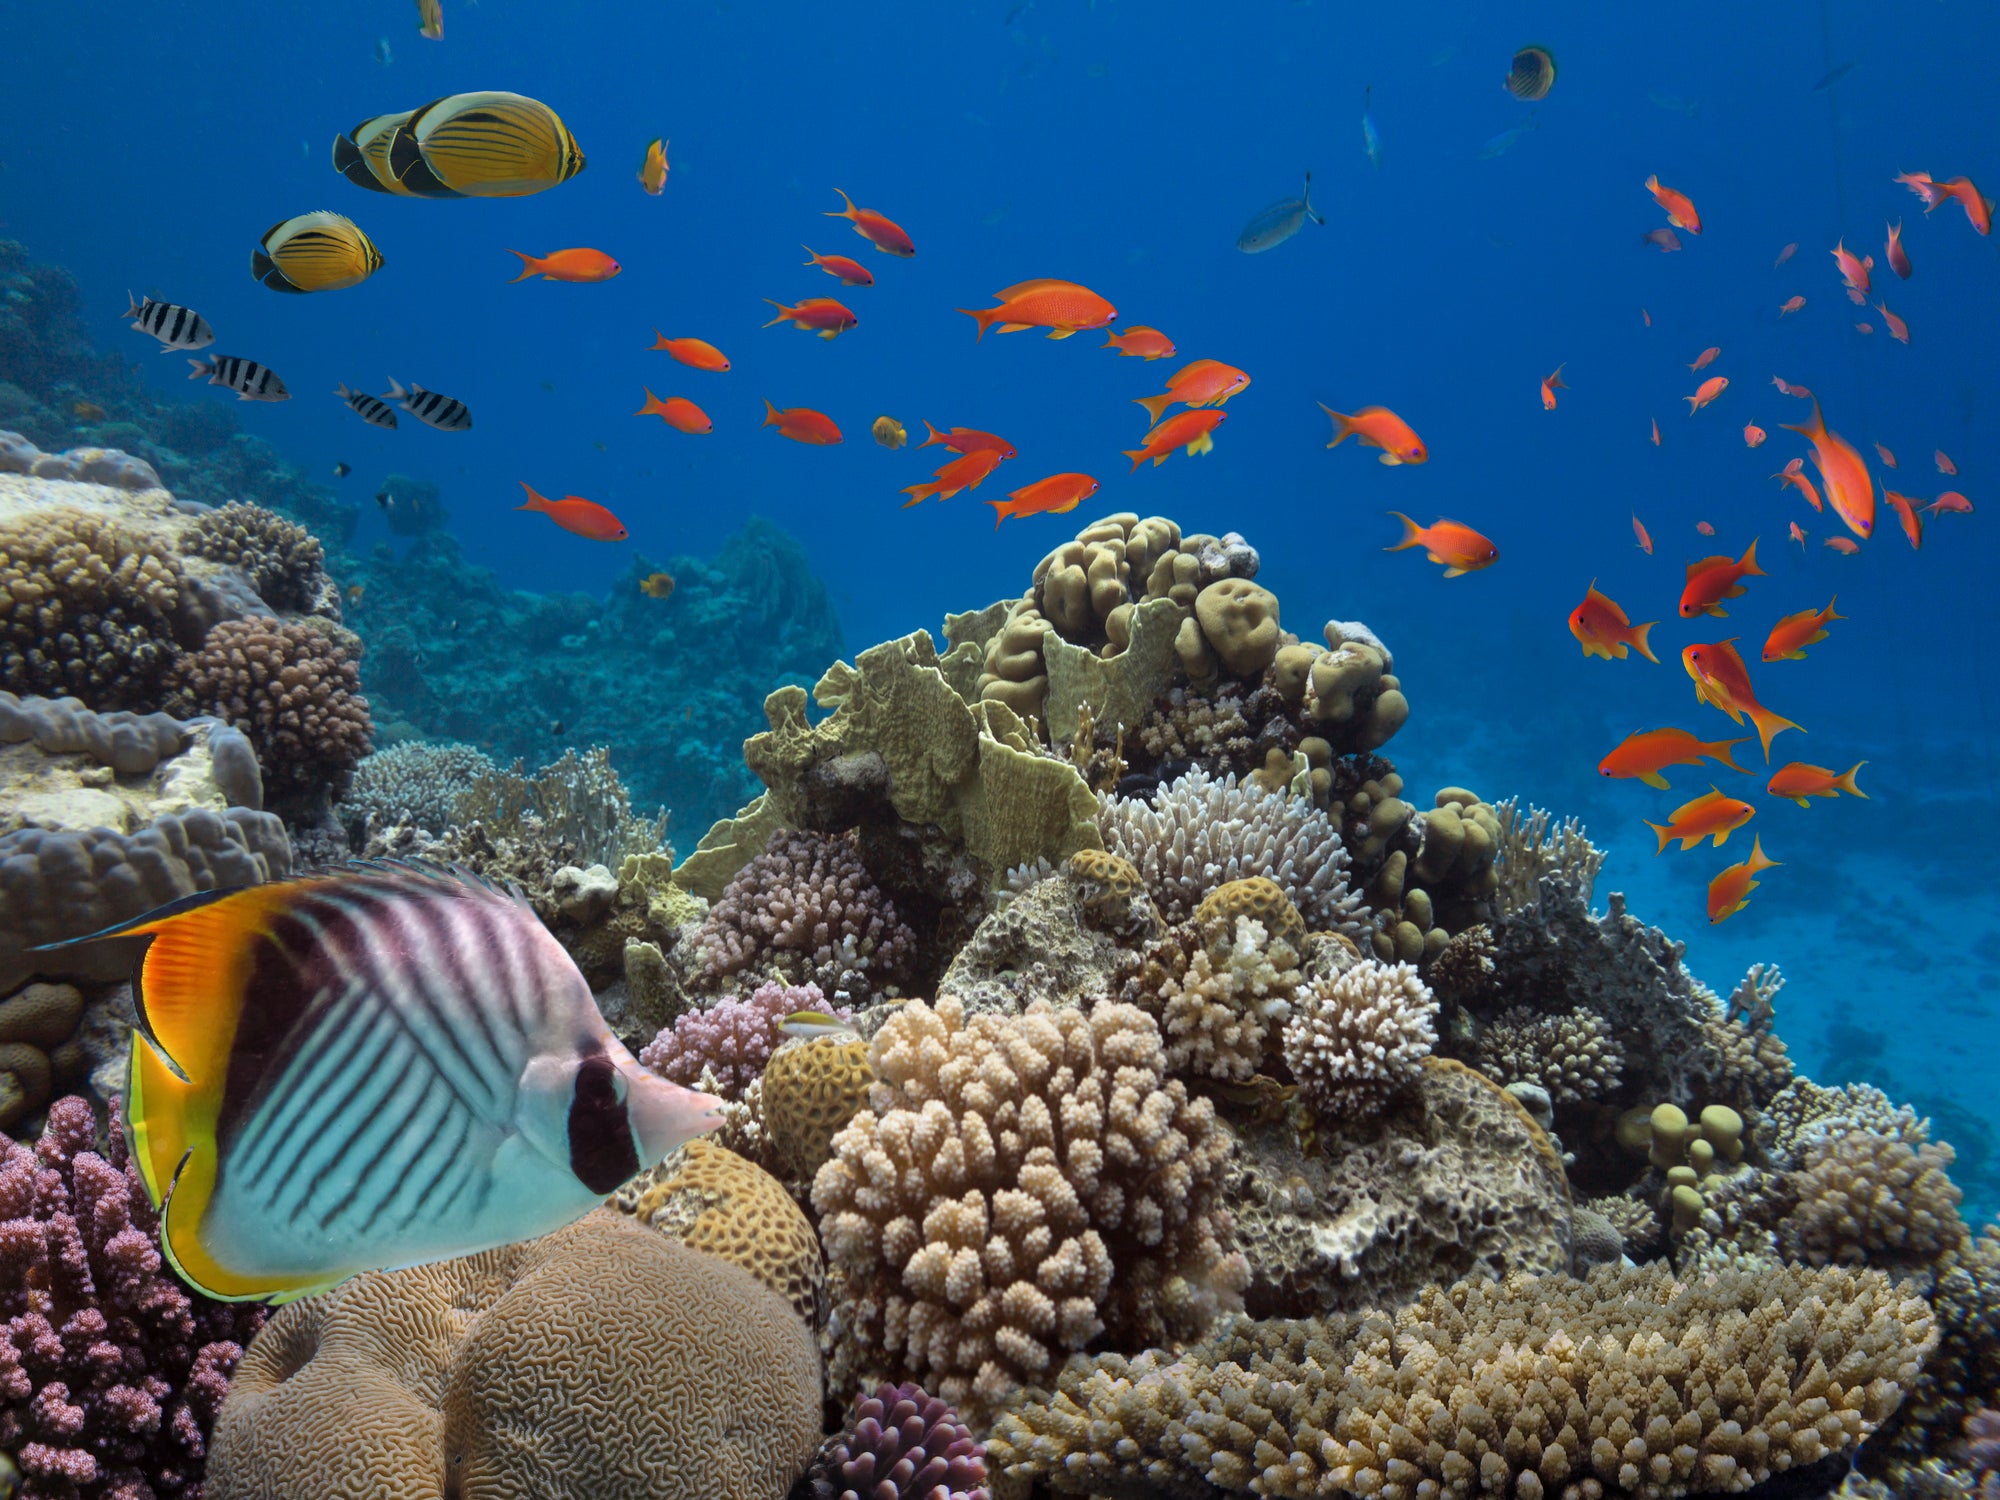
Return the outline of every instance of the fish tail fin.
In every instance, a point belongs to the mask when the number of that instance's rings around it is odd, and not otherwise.
[[[1562,371],[1566,366],[1566,361],[1558,366],[1548,379],[1548,383],[1552,388],[1563,389],[1569,389],[1561,377]]]
[[[525,503],[514,508],[518,510],[540,511],[547,512],[551,507],[551,503],[523,480],[520,484],[529,498]]]
[[[1673,841],[1678,835],[1670,827],[1646,821],[1645,825],[1655,832],[1658,839],[1657,855],[1664,852],[1669,843]]]
[[[1120,450],[1122,454],[1132,460],[1132,472],[1136,473],[1137,469],[1145,459],[1146,455],[1144,450]]]
[[[935,481],[906,487],[902,492],[913,497],[904,503],[903,508],[908,508],[922,502],[926,498],[939,493],[940,487]]]
[[[1747,741],[1746,737],[1731,740],[1715,742],[1719,749],[1719,754],[1713,747],[1705,747],[1705,753],[1709,754],[1721,764],[1739,772],[1747,770],[1733,759],[1733,748]]]
[[[407,398],[411,392],[404,389],[396,379],[392,377],[388,380],[390,389],[386,399],[393,400],[402,400]]]
[[[1756,549],[1759,538],[1754,538],[1738,564],[1746,575],[1765,576],[1765,572],[1756,564]]]
[[[1136,404],[1140,404],[1148,413],[1151,422],[1157,424],[1168,406],[1172,405],[1176,398],[1172,392],[1168,391],[1155,396],[1134,399]]]
[[[825,211],[823,216],[853,219],[857,216],[850,197],[842,190],[837,188],[833,190],[843,198],[844,208],[840,211]]]
[[[1868,800],[1867,794],[1859,788],[1856,779],[1859,769],[1868,763],[1864,760],[1857,763],[1835,781],[1836,788],[1850,795]]]
[[[1657,174],[1647,176],[1643,185],[1650,192],[1657,192],[1659,185]]]
[[[983,340],[983,336],[1002,313],[1003,308],[994,308],[980,310],[956,309],[973,318],[978,326],[978,340]]]
[[[642,387],[645,393],[645,402],[641,409],[633,415],[640,416],[665,413],[666,407],[648,388]]]
[[[1353,429],[1350,416],[1338,412],[1322,403],[1317,403],[1331,419],[1334,425],[1335,436],[1326,446],[1330,448],[1336,447],[1352,435]]]
[[[778,412],[773,403],[766,398],[767,415],[759,426],[781,426],[782,422]]]
[[[1387,513],[1397,518],[1403,525],[1403,536],[1399,542],[1382,550],[1402,550],[1426,544],[1425,530],[1403,513],[1391,510]]]
[[[657,350],[669,348],[669,340],[654,326],[655,342],[649,349]]]
[[[1758,705],[1746,710],[1758,733],[1766,759],[1766,764],[1770,763],[1770,746],[1775,735],[1786,729],[1795,729],[1805,732],[1797,723],[1762,706]]]
[[[1004,499],[998,498],[989,499],[985,502],[994,506],[996,511],[995,529],[997,531],[1004,520],[1018,513],[1011,496]]]
[[[521,258],[524,264],[520,274],[510,280],[509,284],[529,278],[544,269],[542,262],[537,258],[515,250],[509,249],[507,253],[515,254]]]
[[[794,309],[787,307],[783,304],[772,299],[764,298],[767,303],[779,309],[779,315],[762,326],[767,328],[785,322],[794,315]]]
[[[810,258],[804,265],[811,266],[823,264],[823,258],[808,245],[802,244],[801,248],[805,248]]]
[[[211,375],[214,370],[214,362],[197,358],[190,358],[191,372],[187,378],[191,380],[198,379],[205,375]]]
[[[1123,336],[1107,328],[1107,341],[1102,347],[1111,348],[1115,347],[1122,349],[1124,343]]]
[[[923,421],[928,435],[924,443],[918,446],[930,446],[936,444],[942,444],[947,442],[946,436],[926,420]]]
[[[128,308],[124,316],[129,318],[138,317],[142,311],[142,299],[137,298],[128,290]]]
[[[1761,849],[1761,835],[1753,835],[1753,849],[1746,863],[1751,873],[1754,874],[1765,869],[1779,867],[1780,863],[1769,858]]]
[[[1631,644],[1643,657],[1656,664],[1659,660],[1649,645],[1649,632],[1659,621],[1642,623],[1634,627]]]
[[[1828,621],[1848,619],[1834,612],[1833,606],[1837,601],[1837,595],[1830,598],[1824,618]]]

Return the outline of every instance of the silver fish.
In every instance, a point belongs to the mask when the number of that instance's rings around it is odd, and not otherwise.
[[[1364,89],[1364,110],[1361,123],[1365,153],[1375,169],[1381,170],[1383,154],[1379,135],[1370,110],[1372,85]]]
[[[1476,160],[1490,160],[1503,155],[1521,140],[1524,135],[1539,127],[1538,113],[1532,112],[1518,125],[1489,139],[1475,154]]]
[[[277,402],[289,400],[289,392],[281,378],[273,371],[254,361],[234,356],[221,355],[211,360],[191,359],[190,381],[208,376],[208,383],[235,391],[239,400]]]
[[[214,342],[215,335],[210,325],[191,309],[147,298],[133,299],[128,291],[128,310],[125,316],[132,319],[131,327],[160,340],[162,353],[206,348]]]
[[[1310,204],[1310,174],[1308,170],[1300,197],[1281,200],[1270,205],[1253,217],[1237,237],[1236,248],[1247,254],[1262,253],[1283,243],[1295,235],[1309,217],[1314,223],[1324,226],[1325,220]]]
[[[392,377],[387,399],[399,402],[407,412],[437,430],[452,432],[469,430],[473,425],[470,411],[463,403],[414,383],[406,390]]]

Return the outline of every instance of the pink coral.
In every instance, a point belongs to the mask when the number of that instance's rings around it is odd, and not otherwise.
[[[816,1500],[987,1500],[985,1451],[951,1407],[912,1382],[899,1385],[884,1383],[857,1403],[849,1430],[827,1441],[809,1476]]]
[[[758,987],[746,1001],[727,996],[708,1009],[689,1011],[661,1031],[638,1054],[643,1066],[682,1086],[696,1086],[707,1068],[711,1086],[728,1099],[738,1099],[761,1075],[781,1037],[778,1027],[785,1017],[798,1011],[829,1011],[824,995],[817,985],[790,986],[770,981]],[[848,1019],[851,1012],[844,1008],[831,1011],[838,1019]]]
[[[96,1122],[88,1102],[72,1095],[52,1105],[41,1139],[32,1150],[0,1134],[0,1422],[0,1450],[13,1452],[24,1477],[23,1500],[144,1500],[172,1496],[199,1500],[207,1436],[243,1346],[263,1321],[263,1308],[217,1303],[184,1290],[164,1268],[157,1244],[158,1221],[120,1131],[114,1129],[107,1156],[96,1150]]]

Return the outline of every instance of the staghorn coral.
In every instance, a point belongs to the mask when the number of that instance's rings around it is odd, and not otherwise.
[[[817,985],[791,986],[768,980],[743,1000],[725,996],[708,1008],[686,1011],[638,1053],[640,1064],[681,1085],[693,1088],[705,1073],[714,1092],[736,1101],[763,1072],[783,1037],[778,1028],[786,1016],[802,1011],[827,1011],[825,996]],[[843,1020],[852,1013],[843,1008],[833,1013]]]
[[[1118,995],[1157,1016],[1166,1044],[1167,1068],[1177,1076],[1246,1081],[1263,1068],[1278,1029],[1292,1013],[1293,998],[1304,979],[1299,953],[1290,942],[1270,938],[1264,923],[1244,913],[1225,923],[1212,911],[1208,923],[1175,928],[1118,978]],[[1291,924],[1302,927],[1293,910]],[[1303,947],[1303,931],[1294,933]]]
[[[1285,1059],[1299,1085],[1301,1097],[1326,1124],[1334,1125],[1379,1114],[1400,1089],[1414,1080],[1435,1042],[1436,1000],[1413,966],[1367,960],[1330,979],[1313,982],[1296,993],[1294,1013],[1281,1034]]]
[[[1848,1455],[1892,1413],[1934,1339],[1933,1318],[1920,1297],[1903,1295],[1880,1273],[1789,1268],[1763,1277],[1736,1271],[1680,1282],[1667,1267],[1597,1267],[1586,1279],[1518,1277],[1431,1289],[1401,1313],[1237,1325],[1177,1358],[1165,1352],[1071,1362],[1053,1395],[1025,1400],[1002,1417],[989,1444],[989,1464],[1014,1480],[1041,1479],[1063,1492],[1198,1494],[1205,1483],[1225,1492],[1280,1498],[1358,1494],[1392,1500],[1481,1495],[1580,1500],[1619,1495],[1648,1500],[1741,1489],[1830,1455]]]
[[[1888,1131],[1854,1127],[1834,1118],[1807,1129],[1799,1146],[1800,1166],[1786,1181],[1798,1204],[1778,1228],[1785,1254],[1812,1264],[1862,1264],[1908,1270],[1930,1266],[1965,1240],[1965,1228],[1956,1209],[1963,1195],[1946,1174],[1955,1154],[1947,1144],[1930,1142],[1926,1126],[1905,1109]]]
[[[242,502],[234,502],[201,513],[181,537],[182,551],[237,567],[266,605],[275,610],[323,614],[339,619],[339,591],[326,572],[323,545],[302,526],[260,506]]]
[[[813,1500],[987,1500],[985,1451],[947,1403],[929,1395],[917,1384],[883,1384],[857,1402],[845,1431],[827,1440],[809,1475]]]
[[[845,1353],[864,1377],[895,1369],[919,1377],[962,1410],[983,1414],[1022,1383],[1046,1378],[1064,1356],[1100,1339],[1128,1348],[1197,1333],[1245,1279],[1215,1198],[1231,1143],[1209,1104],[1166,1076],[1164,1050],[1153,1020],[1132,1006],[1101,1001],[1090,1013],[1036,1002],[1021,1015],[973,1014],[947,999],[934,1008],[912,1000],[885,1023],[871,1045],[871,1061],[882,1081],[872,1103],[834,1138],[834,1155],[814,1179],[813,1199],[830,1259],[846,1278],[838,1308]]]
[[[366,755],[356,766],[354,776],[337,809],[344,819],[365,826],[371,820],[385,826],[406,823],[436,836],[447,832],[458,819],[459,802],[478,780],[500,772],[493,760],[471,745],[449,742],[406,741]]]
[[[186,712],[216,714],[247,736],[257,753],[267,797],[275,803],[307,804],[329,793],[336,797],[345,790],[354,768],[370,749],[373,726],[354,655],[339,640],[315,626],[263,617],[225,621],[210,630],[201,647],[181,664],[176,676],[176,707]]]
[[[1360,933],[1359,898],[1347,889],[1348,856],[1333,825],[1305,799],[1271,794],[1231,776],[1217,780],[1198,767],[1158,791],[1151,801],[1100,795],[1099,825],[1106,848],[1141,870],[1165,921],[1186,922],[1205,896],[1228,881],[1263,875],[1280,885],[1312,929]]]
[[[1607,1099],[1617,1088],[1622,1076],[1623,1052],[1603,1018],[1581,1007],[1555,1014],[1541,1014],[1517,1005],[1502,1012],[1480,1030],[1475,1046],[1477,1066],[1503,1083],[1526,1082],[1544,1089],[1557,1106]]]
[[[812,983],[836,998],[865,998],[892,985],[915,956],[916,937],[900,917],[895,902],[877,886],[847,838],[791,831],[774,834],[765,850],[730,880],[695,937],[697,962],[711,984],[745,972],[774,973],[794,983]]]
[[[158,1220],[120,1129],[113,1127],[107,1152],[100,1155],[93,1112],[87,1101],[71,1095],[51,1106],[42,1136],[33,1150],[0,1135],[0,1449],[13,1455],[26,1477],[29,1500],[136,1500],[140,1497],[200,1496],[208,1435],[243,1345],[263,1322],[263,1308],[219,1303],[188,1293],[164,1267],[157,1244]]]

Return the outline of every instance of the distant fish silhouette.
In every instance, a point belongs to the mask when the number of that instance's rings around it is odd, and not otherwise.
[[[1254,216],[1245,226],[1236,239],[1236,248],[1247,254],[1262,253],[1287,241],[1301,229],[1307,218],[1323,227],[1325,220],[1310,204],[1310,174],[1308,170],[1301,196],[1274,202]]]
[[[1857,69],[1861,64],[1858,60],[1846,62],[1836,66],[1811,87],[1810,93],[1825,92]]]
[[[1525,134],[1539,128],[1538,112],[1532,110],[1520,124],[1489,139],[1475,154],[1476,160],[1490,160],[1506,154]]]

